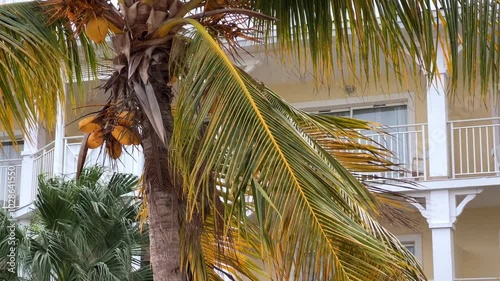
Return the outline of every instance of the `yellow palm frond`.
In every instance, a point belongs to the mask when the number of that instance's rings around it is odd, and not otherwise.
[[[55,115],[58,99],[64,100],[65,87],[64,83],[74,78],[77,85],[81,85],[83,76],[87,74],[82,72],[84,63],[89,64],[91,71],[96,69],[95,49],[82,37],[77,41],[72,35],[71,29],[62,22],[55,22],[48,26],[47,16],[41,8],[34,2],[0,5],[0,122],[11,139],[15,139],[15,128],[19,129],[25,133],[28,127],[41,122],[45,124],[47,128],[55,128]],[[69,83],[70,90],[73,90],[73,83]]]
[[[362,0],[320,0],[306,1],[284,0],[250,0],[250,6],[261,13],[277,18],[276,22],[260,20],[254,25],[266,36],[266,44],[277,51],[296,58],[303,70],[312,64],[315,75],[326,82],[333,76],[341,77],[353,74],[376,83],[384,76],[382,69],[395,74],[401,80],[412,78],[417,79],[423,74],[432,77],[446,70],[450,81],[449,91],[454,94],[459,87],[465,87],[469,94],[474,94],[478,88],[483,99],[491,88],[496,92],[500,76],[498,75],[500,27],[498,23],[500,5],[499,1],[433,0],[400,1]],[[444,64],[446,69],[442,68],[436,58],[441,47],[445,52]]]
[[[196,34],[189,44],[187,61],[189,72],[180,76],[177,109],[171,146],[173,164],[183,180],[184,193],[187,199],[187,221],[193,218],[189,215],[204,210],[208,204],[212,209],[221,202],[225,205],[220,215],[224,223],[223,233],[232,236],[235,241],[247,239],[246,233],[255,233],[249,238],[260,240],[260,245],[270,253],[260,257],[268,264],[273,264],[277,279],[282,280],[292,277],[311,277],[321,271],[323,280],[374,280],[417,280],[424,280],[418,261],[398,242],[395,237],[377,223],[370,214],[376,211],[378,203],[368,189],[347,170],[338,159],[317,141],[317,137],[309,135],[311,128],[333,138],[347,138],[346,147],[364,150],[369,160],[384,159],[385,151],[362,145],[352,138],[362,135],[342,125],[341,120],[319,118],[292,108],[270,90],[260,85],[234,66],[204,29],[195,24]],[[219,183],[218,196],[211,196],[210,179],[213,173]],[[371,128],[368,123],[351,120],[359,127]],[[250,223],[249,211],[256,214],[256,223]],[[213,110],[206,125],[206,117]],[[205,196],[214,200],[200,200]],[[260,202],[255,205],[247,200]],[[340,159],[347,156],[338,153]],[[253,248],[254,253],[262,250]]]

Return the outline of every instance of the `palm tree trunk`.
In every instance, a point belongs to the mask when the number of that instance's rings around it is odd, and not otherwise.
[[[144,176],[144,183],[147,184],[148,192],[147,196],[149,211],[150,253],[153,272],[155,281],[171,281],[182,280],[182,274],[179,269],[180,259],[179,228],[179,220],[178,207],[181,194],[175,187],[172,177],[172,172],[168,160],[168,148],[161,140],[149,121],[145,121],[142,141],[145,159]],[[165,64],[152,65],[150,69],[150,81],[153,86],[156,98],[162,112],[153,112],[153,114],[161,114],[168,144],[172,135],[173,123],[171,112],[172,90],[167,84],[168,78],[168,70]]]
[[[154,276],[156,281],[166,281],[181,280],[181,274],[179,268],[180,254],[178,232],[178,226],[177,213],[174,206],[171,194],[162,187],[153,185],[148,196],[150,228],[150,246],[151,260]]]
[[[148,197],[149,213],[150,249],[150,255],[154,276],[154,280],[159,281],[168,281],[181,280],[181,274],[179,269],[180,255],[180,249],[178,233],[178,216],[175,205],[175,199],[169,191],[169,183],[163,184],[158,184],[150,183],[150,189]],[[160,164],[159,167],[162,171],[168,170],[164,164]],[[152,174],[145,168],[145,176]],[[159,163],[149,160],[146,155],[146,161],[152,161],[149,163]]]

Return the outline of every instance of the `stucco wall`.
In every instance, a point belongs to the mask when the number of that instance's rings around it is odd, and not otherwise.
[[[454,234],[455,254],[455,266],[456,278],[473,278],[500,277],[500,234],[500,207],[490,207],[488,208],[466,208],[456,222]],[[425,219],[418,214],[413,217],[416,221],[415,227],[416,231],[399,227],[387,226],[390,231],[397,235],[419,234],[422,239],[422,262],[426,276],[430,279],[433,279],[432,238],[432,234]]]
[[[410,217],[415,223],[412,229],[401,227],[396,226],[392,226],[386,223],[384,224],[387,229],[397,236],[406,235],[413,235],[415,234],[421,236],[421,245],[422,257],[421,261],[425,274],[427,278],[432,279],[433,273],[432,245],[432,235],[426,220],[415,210]]]
[[[500,277],[500,247],[499,243],[500,219],[500,207],[465,209],[461,216],[457,219],[455,234],[455,242],[461,255],[460,259],[456,266],[457,268],[457,278],[474,277]]]

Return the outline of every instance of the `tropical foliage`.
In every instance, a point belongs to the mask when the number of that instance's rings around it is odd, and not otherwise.
[[[108,29],[113,58],[113,73],[102,87],[111,97],[93,119],[98,131],[87,134],[81,152],[83,161],[87,148],[101,145],[113,159],[125,143],[116,132],[123,111],[135,116],[126,129],[137,138],[144,151],[145,163],[143,179],[151,242],[151,260],[156,280],[220,280],[220,275],[247,276],[255,280],[255,274],[263,269],[259,260],[272,268],[277,280],[321,275],[323,280],[424,280],[417,262],[393,236],[376,222],[375,217],[394,202],[380,194],[373,194],[353,173],[389,169],[385,151],[358,142],[363,136],[356,130],[373,128],[367,122],[307,114],[290,106],[264,85],[254,80],[232,62],[243,50],[240,39],[265,44],[269,52],[276,51],[286,61],[296,62],[304,71],[311,65],[318,83],[347,71],[374,79],[381,78],[380,68],[393,69],[401,80],[416,78],[423,72],[431,78],[438,73],[435,53],[444,48],[451,80],[450,91],[458,87],[459,67],[470,90],[477,82],[485,94],[490,84],[497,85],[498,42],[498,3],[494,1],[403,0],[399,1],[365,0],[308,0],[118,0],[118,7],[105,0],[49,0],[40,2],[0,6],[0,121],[10,136],[14,135],[13,119],[23,128],[39,119],[50,126],[56,120],[43,112],[52,112],[63,93],[64,80],[72,77],[81,82],[83,64],[89,64],[95,73],[99,53],[89,38],[100,43]],[[462,63],[458,58],[459,45],[463,46]],[[176,110],[171,109],[175,98]]]
[[[153,280],[150,266],[142,263],[141,258],[145,258],[148,245],[148,234],[140,230],[136,218],[141,202],[137,200],[133,192],[137,185],[138,177],[126,174],[115,174],[108,179],[103,176],[103,168],[93,167],[83,171],[79,180],[68,180],[61,178],[40,178],[39,191],[35,204],[35,213],[28,231],[24,232],[18,227],[18,239],[16,246],[18,257],[16,264],[20,270],[14,274],[8,271],[2,262],[2,274],[8,275],[3,280],[17,280],[16,273],[20,273],[28,280],[131,280],[142,281]],[[7,241],[10,231],[5,225],[1,228],[3,241]],[[2,242],[2,254],[4,251],[5,242]]]

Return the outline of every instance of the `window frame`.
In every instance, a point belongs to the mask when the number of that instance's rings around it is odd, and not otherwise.
[[[362,96],[324,100],[291,103],[293,106],[309,113],[316,114],[314,113],[343,112],[349,112],[349,116],[353,116],[353,110],[370,108],[398,106],[402,105],[406,106],[406,124],[404,127],[410,130],[415,130],[415,126],[419,126],[422,124],[416,122],[415,92],[403,92],[401,93],[395,93],[379,95]],[[405,163],[411,173],[409,177],[418,179],[423,177],[424,172],[420,170],[425,166],[420,161],[426,161],[419,156],[417,143],[411,142],[408,148],[408,154]]]
[[[303,102],[296,102],[292,103],[293,106],[309,113],[326,113],[327,111],[334,112],[345,111],[350,110],[350,116],[352,116],[352,109],[374,108],[381,105],[388,106],[407,105],[407,125],[415,124],[415,94],[412,92],[400,92],[402,93],[397,93],[378,95],[363,96],[313,101]]]
[[[396,235],[396,236],[400,242],[404,245],[406,243],[412,243],[414,246],[415,251],[414,255],[422,264],[423,262],[423,258],[422,239],[422,235],[420,234],[407,234],[403,235]]]
[[[16,158],[3,158],[4,156],[4,152],[0,150],[0,162],[8,162],[13,161],[22,160],[22,152],[26,144],[24,139],[16,139],[18,148],[20,148],[18,152],[18,157]],[[14,142],[10,140],[1,140],[0,138],[0,142],[3,148],[5,146],[10,146],[14,148]]]

